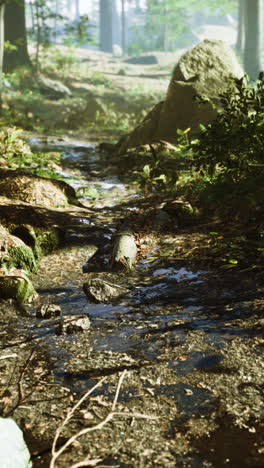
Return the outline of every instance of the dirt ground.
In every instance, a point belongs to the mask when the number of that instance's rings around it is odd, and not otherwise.
[[[34,467],[70,467],[87,466],[131,468],[174,467],[260,467],[264,465],[263,340],[263,272],[260,264],[225,267],[221,261],[222,252],[213,250],[211,231],[223,232],[226,227],[220,224],[179,225],[176,214],[163,224],[157,216],[160,212],[160,197],[147,197],[116,178],[116,170],[98,151],[81,145],[67,147],[76,157],[67,160],[63,169],[76,184],[80,178],[99,188],[97,200],[82,199],[83,207],[53,213],[49,219],[64,230],[64,241],[60,248],[42,260],[38,273],[32,279],[40,297],[37,302],[20,307],[13,301],[1,301],[0,402],[3,416],[13,417],[22,429],[31,454]],[[127,219],[135,232],[138,251],[137,263],[131,271],[112,271],[109,266],[110,238],[122,219]],[[109,303],[93,303],[87,299],[82,290],[83,283],[90,278],[101,278],[129,288],[129,295]],[[53,303],[61,308],[61,316],[44,320],[36,317],[37,308]],[[77,316],[89,317],[90,327],[84,330],[73,328],[65,332],[62,323]],[[84,273],[83,266],[95,246],[99,248],[95,263],[90,261]]]

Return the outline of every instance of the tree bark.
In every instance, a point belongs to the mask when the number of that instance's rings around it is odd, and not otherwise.
[[[121,0],[121,8],[122,8],[121,12],[121,16],[122,32],[122,39],[121,43],[123,52],[124,55],[126,48],[126,25],[125,8],[125,0]]]
[[[78,23],[80,19],[80,9],[79,0],[75,0],[75,19]]]
[[[31,64],[27,48],[27,41],[25,17],[25,0],[12,0],[6,3],[5,13],[4,17],[5,29],[5,41],[9,41],[11,45],[15,46],[15,50],[6,52],[4,55],[3,71],[8,72],[13,71],[16,67],[23,66],[30,66]]]
[[[238,19],[238,24],[237,37],[236,48],[241,57],[243,57],[245,42],[245,0],[239,0]]]
[[[0,114],[2,111],[2,98],[3,78],[3,65],[4,47],[4,17],[5,7],[5,3],[0,3]]]
[[[130,228],[125,226],[120,228],[120,230],[113,236],[112,240],[113,244],[110,262],[111,267],[115,266],[124,267],[128,270],[131,270],[136,260],[137,252],[137,247],[135,241],[134,235]]]
[[[117,0],[112,0],[112,34],[113,44],[117,44],[117,45],[121,46],[121,30],[120,17],[118,13],[117,6]]]
[[[263,27],[260,23],[260,18],[262,15],[260,14],[261,8],[260,2],[263,0],[245,0],[245,39],[244,58],[244,62],[245,70],[252,80],[258,79],[257,78],[261,69],[260,42],[261,31]]]
[[[112,53],[113,49],[112,26],[112,0],[100,0],[100,49],[105,52],[109,52]]]

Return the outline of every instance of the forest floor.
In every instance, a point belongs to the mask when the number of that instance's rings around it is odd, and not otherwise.
[[[263,272],[260,258],[236,264],[226,264],[223,259],[230,254],[230,246],[241,241],[241,229],[233,222],[222,222],[217,219],[201,219],[195,224],[181,223],[176,211],[167,218],[162,217],[162,206],[172,197],[153,193],[147,196],[131,183],[131,175],[126,173],[126,160],[102,151],[92,141],[100,142],[100,131],[87,128],[68,129],[70,134],[59,137],[29,135],[32,146],[43,151],[60,151],[63,156],[61,168],[65,181],[76,188],[85,187],[96,191],[95,197],[83,195],[80,199],[83,207],[67,207],[55,221],[64,231],[64,240],[60,248],[43,258],[38,273],[32,278],[40,299],[18,310],[17,305],[8,301],[1,301],[1,352],[0,401],[4,415],[13,417],[22,429],[32,457],[34,467],[67,467],[88,466],[130,468],[174,467],[259,468],[264,465],[264,413],[263,394],[264,376],[263,353]],[[138,252],[137,261],[133,270],[113,271],[110,266],[111,237],[124,219],[129,223],[135,234]],[[127,295],[109,303],[92,303],[83,292],[83,282],[95,278],[128,288]],[[36,317],[37,308],[47,303],[61,307],[61,317],[43,320]],[[75,316],[89,317],[90,327],[81,331],[77,326],[66,333],[61,325]],[[95,246],[100,249],[96,262],[87,261]],[[103,128],[102,134],[110,139],[114,137]],[[125,76],[116,78],[127,84]]]

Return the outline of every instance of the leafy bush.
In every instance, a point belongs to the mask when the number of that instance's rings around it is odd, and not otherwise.
[[[174,146],[164,140],[157,144],[147,145],[150,147],[143,146],[142,151],[137,151],[136,156],[138,162],[140,156],[143,162],[143,168],[139,171],[133,171],[137,176],[137,182],[146,193],[154,190],[159,191],[176,190],[179,183],[188,175],[192,178],[192,165],[193,157],[191,144],[190,144],[188,135],[190,128],[183,131],[179,129],[177,131],[178,139]],[[131,157],[131,152],[128,150],[127,156]]]
[[[239,215],[244,212],[249,215],[250,211],[263,200],[264,152],[264,82],[259,81],[253,86],[249,86],[247,76],[237,81],[221,96],[222,110],[218,113],[217,117],[207,128],[203,128],[203,132],[191,147],[194,154],[194,167],[203,175],[209,177],[205,192],[205,198],[221,202],[223,207],[223,200],[227,201],[227,207],[233,206]]]
[[[2,159],[2,163],[5,162],[8,167],[13,169],[22,168],[27,168],[37,175],[42,175],[49,178],[54,177],[56,165],[60,162],[61,158],[60,154],[55,152],[43,153],[33,153],[27,143],[21,138],[22,134],[22,130],[15,128],[3,128],[0,132],[0,158]]]
[[[220,175],[231,180],[236,183],[259,173],[259,169],[255,170],[256,167],[262,167],[264,162],[264,82],[258,81],[255,87],[250,87],[245,77],[240,80],[235,80],[235,86],[231,86],[226,93],[221,96],[221,101],[223,108],[218,114],[217,118],[205,129],[202,134],[193,146],[193,150],[195,154],[195,164],[197,168],[206,170],[210,176]]]

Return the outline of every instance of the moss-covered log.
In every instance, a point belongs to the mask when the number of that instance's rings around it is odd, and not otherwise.
[[[110,261],[110,266],[113,267],[117,266],[126,268],[131,269],[136,260],[137,248],[134,235],[130,228],[121,228],[113,237],[112,241],[113,245],[112,250]]]

